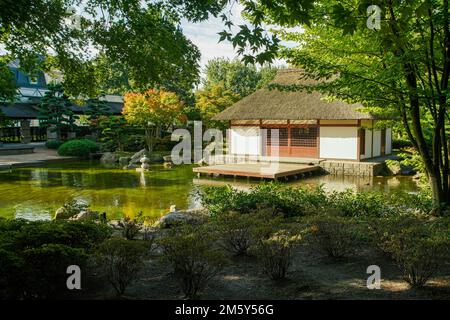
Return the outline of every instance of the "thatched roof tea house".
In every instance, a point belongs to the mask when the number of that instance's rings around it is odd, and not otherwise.
[[[230,154],[238,155],[269,156],[276,155],[280,157],[297,158],[337,159],[358,161],[391,153],[391,129],[375,129],[376,118],[369,114],[359,111],[361,105],[355,104],[350,104],[340,101],[327,101],[324,96],[317,92],[297,91],[289,91],[263,88],[242,99],[216,116],[214,120],[223,120],[230,121],[231,128],[228,134],[228,149]],[[285,85],[308,84],[309,80],[301,79],[301,71],[297,69],[288,69],[279,71],[272,83]],[[278,142],[272,138],[273,129],[278,129]]]

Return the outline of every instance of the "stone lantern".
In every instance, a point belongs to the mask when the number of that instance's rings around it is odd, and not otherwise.
[[[141,164],[140,171],[148,171],[150,167],[149,163],[150,161],[150,160],[145,154],[140,160]]]

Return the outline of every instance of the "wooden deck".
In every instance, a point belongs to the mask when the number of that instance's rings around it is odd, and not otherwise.
[[[312,173],[321,169],[321,166],[316,165],[285,163],[263,163],[260,162],[256,163],[244,163],[224,164],[193,168],[193,170],[200,177],[201,174],[216,175],[249,177],[273,179],[276,180],[280,178],[286,178],[292,176],[297,176]]]

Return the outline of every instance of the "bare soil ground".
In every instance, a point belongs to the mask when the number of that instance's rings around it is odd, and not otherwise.
[[[261,271],[256,259],[252,257],[239,257],[233,258],[228,266],[210,282],[208,286],[201,295],[199,299],[235,299],[240,300],[263,299],[450,299],[450,273],[440,274],[429,282],[424,289],[413,289],[404,281],[398,268],[387,258],[373,251],[361,251],[359,255],[346,260],[336,261],[330,259],[323,254],[306,247],[301,247],[296,250],[294,261],[286,280],[279,282],[275,282],[267,278]],[[169,267],[163,264],[156,257],[148,261],[140,278],[127,289],[124,299],[183,299],[183,294]],[[88,290],[90,299],[106,299],[115,298],[113,289],[103,281],[97,279],[96,284],[89,285],[96,290]],[[367,277],[366,270],[369,265],[377,265],[381,268],[382,278],[380,290],[369,290],[366,286]],[[450,270],[447,265],[446,271]]]

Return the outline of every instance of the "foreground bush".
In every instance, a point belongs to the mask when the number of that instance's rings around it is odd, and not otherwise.
[[[331,258],[341,258],[354,254],[359,245],[361,240],[362,240],[354,222],[348,218],[335,216],[323,215],[313,217],[309,220],[310,228],[309,238],[311,242],[315,244]]]
[[[64,142],[54,140],[50,140],[45,143],[46,148],[51,149],[55,149],[55,150],[59,148],[63,143]]]
[[[107,226],[83,222],[51,221],[29,222],[30,221],[0,219],[0,298],[13,299],[40,299],[56,297],[63,293],[67,293],[66,281],[67,277],[67,267],[71,265],[77,265],[83,268],[89,256],[97,245],[110,236],[111,231]]]
[[[423,194],[416,195],[401,193],[397,193],[391,196],[380,192],[356,192],[349,190],[327,194],[322,188],[310,189],[295,187],[290,187],[274,183],[267,183],[252,187],[249,191],[236,190],[230,186],[216,187],[203,187],[201,194],[202,205],[209,210],[212,216],[223,214],[232,211],[244,213],[270,209],[274,215],[282,213],[285,217],[310,216],[323,211],[338,211],[341,215],[351,217],[384,217],[397,216],[409,212],[421,212],[426,213],[430,211],[431,197]]]
[[[439,225],[438,223],[422,219],[407,217],[403,217],[395,220],[385,221],[380,221],[376,223],[376,236],[375,240],[383,251],[392,257],[402,272],[404,280],[409,283],[412,287],[423,287],[430,278],[431,278],[450,261],[450,242],[449,225]]]
[[[219,215],[213,221],[215,230],[217,231],[221,243],[225,250],[234,255],[245,255],[253,242],[252,231],[253,229],[259,222],[255,214],[242,214],[235,212],[230,212],[230,213]]]
[[[252,187],[249,192],[237,190],[229,186],[219,187],[205,187],[201,195],[202,205],[207,208],[212,216],[232,211],[243,213],[248,213],[257,210],[270,208],[274,214],[282,214],[287,217],[292,216],[299,216],[311,214],[320,208],[326,205],[327,199],[324,190],[320,188],[309,190],[301,188],[294,188],[275,183],[269,183]]]
[[[256,243],[252,248],[252,252],[258,257],[258,261],[262,264],[263,272],[273,280],[279,280],[284,279],[293,259],[293,249],[299,244],[301,237],[298,232],[291,230],[288,228],[281,228],[277,223],[273,223],[272,226],[267,227],[267,226],[258,231],[256,236],[258,239]]]
[[[165,260],[169,262],[172,266],[174,273],[180,284],[185,297],[191,299],[195,298],[198,294],[207,284],[223,267],[226,262],[224,254],[221,250],[214,245],[215,239],[212,233],[206,227],[185,225],[173,230],[165,237],[158,241],[163,250]]]
[[[122,229],[122,236],[128,240],[133,240],[138,236],[141,229],[143,225],[140,223],[135,219],[131,219],[129,216],[125,217],[119,221],[119,225]]]
[[[132,241],[120,238],[111,238],[98,247],[96,257],[96,261],[103,274],[105,275],[108,281],[114,288],[118,296],[123,295],[126,289],[133,281],[137,279],[144,265],[145,259],[149,252],[148,244],[144,241]]]
[[[70,156],[82,158],[89,158],[90,154],[98,151],[98,147],[96,143],[90,140],[86,139],[79,140],[72,140],[68,141],[61,145],[58,149],[58,154],[62,156]]]

